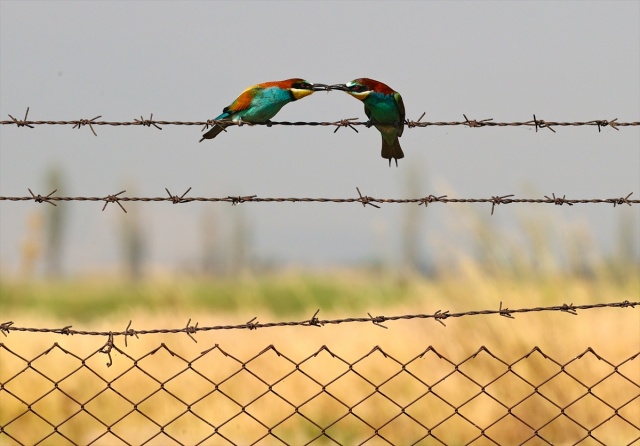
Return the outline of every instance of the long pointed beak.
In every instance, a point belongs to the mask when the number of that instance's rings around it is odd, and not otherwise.
[[[317,84],[313,84],[313,91],[327,91],[329,90],[329,86],[325,84],[315,83]]]
[[[346,85],[344,84],[336,84],[328,86],[327,87],[327,91],[334,90],[348,91],[348,89]]]

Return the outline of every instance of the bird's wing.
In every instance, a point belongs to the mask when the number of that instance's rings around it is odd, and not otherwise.
[[[371,112],[369,108],[365,104],[365,112],[368,119],[371,120]]]
[[[234,113],[250,108],[254,97],[256,93],[256,87],[250,87],[244,91],[239,95],[237,99],[224,109],[225,112],[229,112]]]
[[[395,92],[394,94],[394,98],[398,107],[399,112],[400,116],[400,122],[401,126],[399,129],[398,136],[401,136],[403,132],[404,128],[405,116],[405,109],[403,101],[401,96],[399,93]]]

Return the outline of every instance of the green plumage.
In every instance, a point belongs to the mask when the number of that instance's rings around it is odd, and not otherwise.
[[[371,92],[363,102],[365,106],[365,113],[369,119],[381,133],[382,139],[382,145],[381,156],[391,162],[392,159],[397,160],[403,158],[404,154],[399,143],[399,138],[403,133],[405,117],[405,111],[403,101],[401,95],[396,92],[392,95],[387,95]]]
[[[328,88],[341,90],[363,102],[365,107],[365,112],[370,121],[382,135],[382,145],[381,156],[389,161],[390,166],[392,158],[397,165],[397,160],[403,158],[404,154],[399,143],[399,138],[403,132],[405,120],[405,108],[401,95],[385,84],[369,78],[358,78],[346,84],[336,84]]]

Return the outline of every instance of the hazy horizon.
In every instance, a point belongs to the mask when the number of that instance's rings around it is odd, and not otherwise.
[[[128,121],[141,116],[165,120],[199,121],[216,117],[247,85],[298,76],[328,85],[364,76],[385,82],[402,94],[409,120],[450,121],[491,118],[497,121],[526,121],[535,116],[549,121],[640,120],[640,3],[636,2],[378,2],[374,3],[276,2],[161,2],[150,8],[147,2],[24,2],[0,1],[0,116],[22,118],[28,106],[31,120],[70,120],[101,115],[103,120]],[[62,174],[60,196],[105,196],[127,189],[127,196],[160,196],[192,189],[188,196],[357,197],[356,187],[369,196],[384,198],[419,198],[430,194],[461,198],[483,198],[514,193],[518,198],[540,198],[553,193],[573,199],[609,198],[640,194],[640,128],[563,127],[555,129],[437,127],[406,129],[400,141],[406,157],[391,169],[380,155],[380,136],[375,129],[335,130],[330,127],[233,127],[213,140],[200,142],[200,127],[129,128],[100,126],[95,137],[88,127],[38,126],[33,129],[0,125],[0,196],[51,193],[48,176],[53,169]],[[601,205],[499,205],[491,217],[491,204],[437,204],[428,206],[384,204],[378,209],[355,204],[188,203],[177,206],[166,203],[125,203],[127,215],[112,203],[101,213],[103,203],[57,203],[66,220],[62,237],[61,272],[71,274],[118,268],[123,259],[123,229],[128,223],[140,224],[143,266],[176,271],[204,262],[209,249],[215,252],[214,262],[239,262],[238,255],[277,265],[328,268],[378,260],[399,268],[410,254],[422,265],[438,264],[460,253],[477,256],[477,224],[482,221],[504,245],[529,244],[537,223],[557,261],[563,261],[565,247],[582,240],[586,257],[598,260],[624,249],[623,232],[634,235],[627,241],[634,257],[640,257],[640,207]],[[35,227],[50,211],[48,204],[0,202],[0,270],[5,278],[19,275],[28,249],[37,249],[39,271],[46,248],[45,228]],[[318,93],[282,108],[275,121],[334,121],[345,118],[366,119],[361,103],[340,92]]]

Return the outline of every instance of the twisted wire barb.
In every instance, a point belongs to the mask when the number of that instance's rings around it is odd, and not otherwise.
[[[92,202],[104,202],[103,211],[109,203],[116,203],[125,212],[122,202],[170,202],[174,204],[182,204],[192,202],[224,202],[236,205],[249,202],[264,203],[360,203],[365,207],[369,205],[380,209],[379,204],[415,204],[428,206],[433,203],[487,203],[492,205],[491,210],[492,216],[497,205],[516,204],[540,204],[567,205],[572,206],[576,204],[611,204],[616,206],[625,204],[629,206],[640,203],[640,199],[631,199],[632,192],[624,196],[612,198],[570,199],[563,195],[562,197],[552,194],[543,198],[517,198],[512,194],[482,198],[449,198],[445,195],[440,196],[430,195],[418,198],[397,199],[389,198],[377,198],[363,195],[359,188],[355,188],[360,196],[351,198],[285,197],[260,197],[256,195],[215,197],[190,197],[186,196],[191,190],[190,186],[181,196],[174,195],[165,187],[168,196],[158,197],[135,197],[121,196],[125,191],[101,197],[93,196],[54,196],[55,190],[44,196],[40,194],[35,194],[29,188],[30,196],[0,196],[0,201],[18,202],[23,201],[34,201],[38,203],[46,202],[52,205],[61,201]]]
[[[259,125],[270,126],[324,126],[335,127],[334,132],[343,127],[348,127],[357,132],[356,126],[362,126],[371,127],[372,123],[368,121],[359,121],[355,118],[348,118],[335,121],[310,122],[304,121],[271,121],[263,123],[251,123],[243,121],[216,120],[212,119],[201,121],[173,121],[153,119],[153,112],[148,120],[141,116],[130,121],[111,121],[99,120],[103,115],[96,116],[90,119],[84,118],[73,120],[28,120],[29,107],[27,109],[24,119],[19,119],[9,114],[10,119],[0,121],[0,125],[14,125],[18,127],[30,127],[45,125],[62,126],[69,125],[73,128],[89,127],[93,134],[97,136],[94,126],[127,126],[154,127],[159,130],[163,130],[161,126],[202,126],[204,131],[212,126],[222,124],[226,127],[231,126],[254,126]],[[599,132],[605,127],[610,127],[618,131],[621,127],[631,127],[640,126],[640,121],[619,122],[618,118],[610,119],[595,119],[584,121],[550,121],[537,118],[535,114],[531,120],[523,121],[503,122],[495,121],[491,118],[481,119],[470,119],[463,113],[464,120],[458,121],[421,121],[425,114],[424,112],[417,120],[406,120],[403,124],[410,128],[421,128],[433,126],[464,126],[470,128],[493,127],[534,127],[536,132],[540,129],[546,128],[555,133],[554,127],[597,127]]]
[[[191,335],[200,332],[226,330],[239,330],[243,329],[254,330],[263,328],[300,326],[307,327],[319,327],[349,323],[372,323],[383,328],[388,328],[381,323],[392,321],[420,319],[433,319],[443,325],[445,319],[485,315],[497,315],[513,319],[515,314],[537,312],[563,312],[573,315],[578,315],[578,310],[591,310],[599,308],[634,308],[640,305],[640,301],[631,302],[627,300],[620,302],[576,305],[572,303],[552,306],[512,309],[504,307],[501,301],[498,309],[488,309],[453,313],[448,310],[444,311],[440,310],[430,314],[411,314],[387,316],[382,315],[372,316],[369,312],[367,317],[353,317],[334,319],[319,319],[317,316],[320,310],[316,311],[310,319],[299,321],[285,321],[262,323],[255,317],[243,324],[206,326],[199,326],[199,323],[191,324],[190,318],[185,327],[178,328],[137,330],[131,328],[131,320],[124,331],[96,331],[74,330],[71,325],[60,328],[39,328],[14,326],[13,320],[0,324],[0,332],[6,336],[12,331],[72,335],[108,337],[104,353],[108,353],[114,344],[113,339],[117,336],[124,336],[126,345],[127,337],[154,334],[167,334],[186,333],[194,342],[198,341]]]

